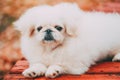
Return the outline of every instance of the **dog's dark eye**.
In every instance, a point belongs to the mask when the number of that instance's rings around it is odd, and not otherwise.
[[[61,31],[63,28],[61,26],[57,25],[54,27],[59,31]]]
[[[42,28],[42,26],[39,26],[37,29],[38,33]]]

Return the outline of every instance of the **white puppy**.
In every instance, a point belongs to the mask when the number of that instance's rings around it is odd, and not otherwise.
[[[28,69],[26,69],[23,73],[24,76],[29,77],[45,76],[50,78],[54,78],[61,74],[72,74],[77,75],[82,74],[88,71],[89,67],[97,61],[98,61],[107,57],[108,56],[114,56],[112,61],[115,61],[120,60],[120,15],[115,13],[110,14],[106,13],[98,12],[85,12],[79,9],[77,5],[76,4],[68,3],[63,3],[53,6],[46,6],[48,5],[34,7],[26,11],[14,24],[21,33],[22,34],[21,39],[21,48],[22,52],[25,57],[29,62],[30,65]]]

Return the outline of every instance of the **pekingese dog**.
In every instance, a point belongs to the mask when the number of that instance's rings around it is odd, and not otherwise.
[[[68,74],[79,75],[84,73],[88,70],[91,65],[95,64],[95,62],[103,59],[109,56],[113,57],[112,61],[119,61],[120,59],[120,15],[116,13],[93,12],[85,12],[79,9],[79,7],[74,3],[62,3],[57,5],[51,6],[46,5],[34,7],[26,11],[14,24],[16,27],[21,33],[21,49],[23,54],[28,61],[29,63],[29,68],[25,70],[22,74],[26,77],[36,77],[45,75],[45,76],[50,78],[54,78],[62,74]]]

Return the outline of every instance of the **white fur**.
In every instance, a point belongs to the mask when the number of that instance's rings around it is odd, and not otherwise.
[[[26,13],[22,15],[20,19],[14,23],[18,30],[22,32],[21,42],[21,46],[22,52],[30,64],[29,68],[23,72],[23,75],[27,77],[31,77],[42,76],[44,73],[46,77],[54,78],[60,74],[73,74],[77,75],[85,73],[89,68],[89,67],[97,61],[98,61],[107,57],[108,56],[115,56],[113,60],[113,61],[120,60],[120,54],[119,50],[120,46],[120,15],[116,13],[112,13],[94,12],[85,12],[79,9],[77,5],[75,4],[67,3],[64,3],[53,6],[39,6],[29,9]],[[35,35],[31,37],[28,36],[28,33],[31,26],[35,26],[36,29],[39,25],[41,25],[48,26],[45,29],[49,28],[55,31],[54,32],[53,34],[56,40],[61,41],[59,44],[62,44],[62,46],[56,48],[55,50],[51,51],[51,49],[57,45],[59,45],[52,42],[46,42],[46,46],[45,44],[44,47],[40,43],[42,40],[44,36],[44,30],[39,33],[35,32]],[[50,27],[56,24],[58,24],[64,27],[69,35],[65,37],[65,30],[61,33],[57,31],[52,27]],[[35,66],[36,64],[42,66]],[[55,73],[57,69],[58,73]],[[32,75],[34,71],[35,75]]]

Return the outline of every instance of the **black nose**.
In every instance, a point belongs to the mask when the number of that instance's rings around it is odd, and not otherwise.
[[[48,29],[44,32],[46,32],[46,34],[44,38],[44,40],[49,41],[55,40],[54,39],[52,33],[51,34],[52,30],[50,29]]]
[[[50,41],[54,40],[54,36],[53,38],[52,34],[46,34],[44,38],[44,40],[49,41]]]
[[[51,29],[47,29],[45,32],[48,34],[49,34],[53,31]]]

